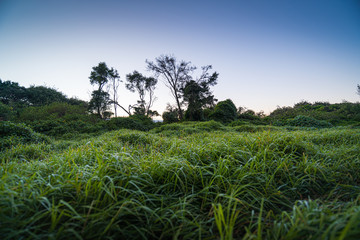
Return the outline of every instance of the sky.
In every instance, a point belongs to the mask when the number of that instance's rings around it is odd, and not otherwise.
[[[146,69],[146,60],[153,61],[162,54],[172,54],[179,60],[189,61],[197,67],[212,65],[214,71],[219,73],[218,84],[212,88],[214,95],[219,101],[231,99],[237,107],[245,107],[257,112],[262,111],[268,114],[279,106],[291,106],[301,101],[327,101],[331,103],[338,103],[343,101],[356,102],[360,101],[360,96],[356,94],[356,88],[360,81],[360,0],[354,0],[220,0],[184,0],[180,1],[160,0],[104,0],[100,1],[82,0],[0,0],[0,79],[16,82],[25,87],[32,85],[43,85],[54,88],[68,96],[88,101],[95,86],[91,86],[89,79],[92,68],[102,62],[117,69],[123,82],[119,92],[119,103],[125,106],[137,103],[138,95],[125,89],[126,74],[136,70],[147,76],[153,76]],[[153,109],[161,113],[165,110],[167,103],[175,104],[173,96],[160,78],[155,93],[157,97]],[[194,78],[200,73],[195,71]],[[124,111],[119,115],[126,115]]]

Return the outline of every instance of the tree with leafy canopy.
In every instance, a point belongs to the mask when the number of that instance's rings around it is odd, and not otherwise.
[[[65,102],[68,100],[66,96],[61,92],[60,92],[55,89],[44,86],[30,86],[30,87],[26,89],[26,97],[28,102],[33,106],[41,106],[50,104],[56,102]]]
[[[212,67],[209,65],[201,68],[203,71],[199,79],[195,80],[191,80],[186,82],[184,88],[182,89],[184,102],[187,104],[187,109],[185,113],[185,119],[192,121],[200,121],[204,119],[203,109],[207,107],[208,108],[214,107],[216,100],[214,96],[210,90],[210,86],[213,86],[217,84],[218,73],[214,72],[211,76],[208,72]]]
[[[2,81],[0,78],[0,100],[3,104],[7,105],[22,104],[28,104],[27,99],[26,92],[26,88],[18,85],[18,83],[9,81]]]
[[[110,76],[110,70],[107,66],[105,62],[101,62],[98,64],[99,65],[92,68],[93,70],[89,78],[92,85],[97,85],[98,89],[93,91],[91,95],[92,97],[89,104],[89,110],[92,111],[96,111],[97,115],[101,118],[105,118],[108,114],[107,111],[109,107],[110,102],[110,98],[109,94],[105,91],[103,90],[104,86],[108,83]]]
[[[109,69],[105,62],[100,62],[98,65],[92,68],[93,70],[89,78],[92,85],[97,85],[99,89],[92,91],[92,98],[89,104],[89,111],[95,111],[100,118],[104,118],[109,117],[109,105],[113,104],[118,106],[123,109],[127,113],[131,116],[130,110],[127,110],[118,103],[117,98],[117,91],[119,76],[117,72],[114,68]],[[110,100],[110,94],[103,89],[110,80],[110,84],[113,91],[113,100]]]
[[[139,95],[140,100],[137,101],[137,106],[135,106],[135,114],[148,116],[149,117],[159,114],[155,111],[151,111],[150,109],[156,99],[154,93],[155,87],[156,89],[157,79],[152,77],[147,77],[143,75],[137,71],[133,71],[135,72],[126,75],[126,88],[132,92],[133,92],[137,91]],[[148,101],[144,100],[146,99],[147,92],[148,94]]]
[[[178,116],[181,121],[183,118],[183,112],[182,108],[184,92],[183,91],[187,82],[194,80],[192,74],[197,68],[190,63],[192,62],[187,62],[182,60],[178,62],[174,56],[168,55],[161,55],[160,57],[156,58],[155,62],[150,61],[146,60],[148,70],[154,72],[157,78],[161,76],[164,80],[165,85],[170,89],[171,93],[176,100],[176,104],[178,111]],[[202,69],[209,69],[212,67],[207,66]],[[216,75],[218,73],[213,73]]]

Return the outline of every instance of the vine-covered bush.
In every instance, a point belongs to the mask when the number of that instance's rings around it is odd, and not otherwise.
[[[210,119],[217,121],[224,122],[222,123],[227,123],[231,122],[235,120],[237,116],[237,110],[235,104],[229,99],[228,99],[224,101],[221,101],[215,106],[214,111],[209,115]]]

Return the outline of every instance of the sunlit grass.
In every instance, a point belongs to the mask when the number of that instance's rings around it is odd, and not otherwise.
[[[50,238],[55,239],[222,239],[355,239],[360,235],[360,174],[360,130],[353,129],[299,130],[288,131],[282,128],[268,127],[258,127],[249,131],[239,131],[238,127],[226,127],[215,122],[166,125],[148,132],[123,130],[106,133],[98,137],[73,141],[56,141],[46,144],[20,144],[0,152],[0,239]]]

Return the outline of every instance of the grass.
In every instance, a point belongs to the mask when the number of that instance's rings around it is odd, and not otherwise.
[[[214,122],[201,123],[170,124],[145,132],[126,130],[109,132],[97,137],[80,140],[22,144],[15,145],[0,152],[0,239],[120,239],[124,238],[139,239],[358,239],[360,235],[360,129],[336,128],[318,130],[304,129],[287,129],[279,127],[253,127],[249,128],[227,127]]]

